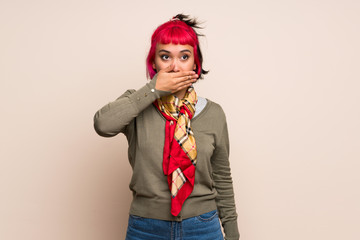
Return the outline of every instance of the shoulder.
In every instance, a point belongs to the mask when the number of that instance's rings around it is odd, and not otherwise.
[[[220,104],[211,100],[206,98],[208,106],[208,110],[209,114],[217,120],[222,120],[226,121],[226,116],[224,111]]]

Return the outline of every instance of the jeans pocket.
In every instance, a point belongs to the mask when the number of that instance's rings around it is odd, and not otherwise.
[[[198,216],[196,216],[196,219],[202,222],[208,222],[218,217],[218,215],[217,210],[213,210],[213,211],[208,212]]]

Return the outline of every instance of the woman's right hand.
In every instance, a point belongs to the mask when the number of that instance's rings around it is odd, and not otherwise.
[[[198,75],[193,71],[185,71],[173,72],[173,70],[175,65],[173,64],[167,67],[167,68],[160,70],[157,74],[156,86],[154,87],[158,90],[167,91],[173,93],[177,92],[192,85],[193,83],[197,81],[198,77]]]

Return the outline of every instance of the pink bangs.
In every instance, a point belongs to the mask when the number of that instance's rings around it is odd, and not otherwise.
[[[158,27],[153,34],[151,40],[151,45],[149,53],[146,60],[147,72],[147,77],[152,79],[157,72],[153,69],[153,63],[155,56],[156,46],[158,43],[165,44],[170,44],[170,43],[174,44],[189,45],[194,48],[194,53],[195,63],[197,67],[197,74],[200,75],[201,71],[201,66],[200,61],[198,55],[198,39],[196,34],[193,29],[184,22],[179,20],[171,20]]]
[[[187,44],[193,46],[197,45],[197,39],[196,35],[192,29],[184,23],[180,21],[171,21],[168,25],[170,26],[166,26],[158,32],[153,33],[157,33],[152,40],[152,42],[155,41],[156,43],[169,44],[169,43],[185,45]],[[178,22],[178,24],[174,23]]]

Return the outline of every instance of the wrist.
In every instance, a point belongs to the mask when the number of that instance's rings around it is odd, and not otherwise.
[[[150,81],[148,84],[152,93],[153,91],[156,94],[157,98],[171,94],[171,92],[170,91],[162,90],[158,89],[156,82],[157,84],[157,73]]]

